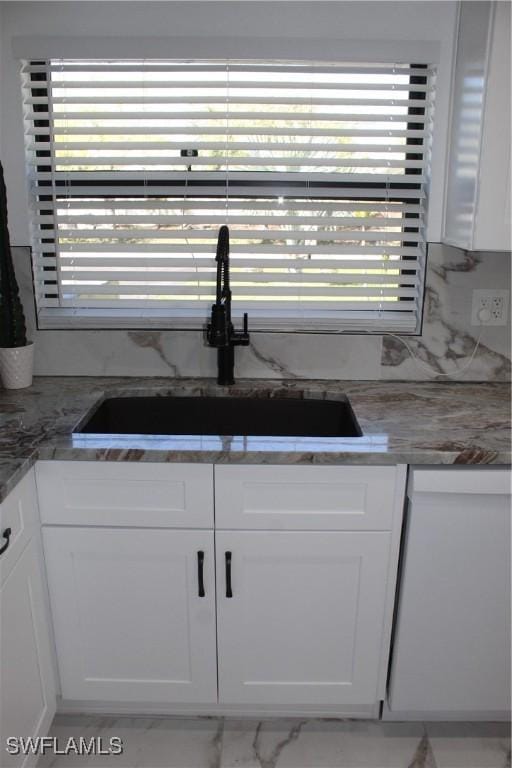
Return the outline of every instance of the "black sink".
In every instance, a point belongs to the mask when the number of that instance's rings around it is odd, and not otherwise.
[[[324,400],[283,398],[146,396],[142,397],[117,397],[104,400],[97,409],[74,430],[74,434],[194,435],[219,435],[331,437],[360,437],[362,433],[348,400]]]

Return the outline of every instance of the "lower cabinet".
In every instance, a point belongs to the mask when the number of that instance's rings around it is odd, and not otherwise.
[[[219,700],[227,704],[335,705],[355,705],[370,704],[376,702],[390,543],[390,533],[370,532],[221,531],[216,533],[219,678]]]
[[[38,466],[43,540],[63,703],[93,710],[99,705],[131,711],[241,712],[338,714],[375,717],[385,693],[405,485],[405,467],[269,467],[146,464],[120,467],[118,463],[44,462]],[[461,715],[499,718],[510,702],[510,473],[499,469],[414,469],[410,474],[408,515],[387,710],[392,719]],[[34,476],[31,472],[0,507],[0,657],[0,737],[45,735],[55,711],[56,698]],[[2,754],[1,768],[32,768],[35,758]]]
[[[212,703],[217,701],[215,586],[213,531],[66,527],[44,527],[44,542],[63,698],[79,700],[149,702]]]
[[[131,468],[130,483],[145,482],[146,495],[134,488],[134,498],[145,505],[129,516],[117,502],[117,485],[125,482],[118,467],[103,463],[98,469],[99,482],[94,484],[95,466],[70,468],[57,463],[41,466],[43,534],[63,700],[74,702],[117,702],[151,708],[209,711],[297,711],[374,715],[384,692],[396,573],[403,490],[397,468],[330,468],[222,467],[214,491],[213,472],[194,475],[194,467],[188,467],[184,483],[180,486],[179,465],[157,465]],[[157,517],[148,478],[159,480],[158,489],[167,487],[166,474],[172,470],[173,483],[184,490],[174,507],[159,495]],[[47,492],[49,475],[66,487],[66,502],[55,515],[53,494]],[[104,526],[86,526],[88,509],[105,511],[109,522]],[[88,481],[87,510],[74,492],[74,477]],[[189,488],[208,483],[200,492],[207,503],[190,510]],[[249,525],[259,525],[260,515],[273,530],[249,529]],[[182,528],[190,514],[190,529]],[[217,529],[213,527],[214,498]],[[107,482],[109,495],[102,494]]]
[[[45,590],[34,478],[31,471],[0,506],[1,531],[11,530],[10,538],[1,538],[3,550],[0,556],[0,765],[4,768],[31,768],[37,761],[37,754],[14,754],[15,745],[7,742],[8,738],[26,739],[46,736],[56,709],[56,688],[51,646],[47,599]]]
[[[223,704],[308,705],[313,707],[375,704],[377,696],[390,541],[389,532],[216,532],[219,702]],[[43,530],[63,698],[73,700],[207,704],[217,702],[217,657],[213,531],[202,531],[51,527]]]

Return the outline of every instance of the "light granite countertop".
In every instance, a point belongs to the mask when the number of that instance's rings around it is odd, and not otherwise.
[[[24,390],[0,390],[0,501],[12,489],[37,459],[172,462],[331,464],[509,465],[511,461],[510,409],[510,385],[502,383],[436,383],[410,382],[241,380],[231,388],[219,387],[210,379],[75,377],[36,377],[32,387]],[[105,397],[149,394],[182,396],[193,395],[229,395],[263,397],[306,397],[332,399],[348,396],[363,432],[360,438],[315,438],[188,436],[129,436],[92,438],[73,436],[72,430],[88,411]]]

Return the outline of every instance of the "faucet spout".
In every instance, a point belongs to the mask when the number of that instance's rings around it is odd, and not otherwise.
[[[217,267],[216,300],[216,304],[220,305],[222,298],[227,298],[227,294],[230,290],[229,285],[230,276],[229,275],[229,251],[230,247],[229,234],[229,228],[224,224],[219,230],[216,255]]]
[[[244,314],[244,325],[242,331],[236,331],[231,321],[231,304],[232,296],[230,286],[229,259],[229,228],[224,224],[220,229],[218,237],[216,256],[217,268],[216,291],[216,300],[211,309],[211,318],[206,330],[206,337],[208,345],[217,349],[218,367],[217,383],[223,385],[234,384],[234,346],[240,345],[247,346],[250,340],[248,329],[248,320],[247,313]]]

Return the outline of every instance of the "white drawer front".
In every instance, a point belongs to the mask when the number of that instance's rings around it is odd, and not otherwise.
[[[213,528],[213,465],[117,462],[65,462],[43,461],[36,464],[36,473],[42,524],[194,528]]]
[[[216,526],[223,529],[370,530],[389,530],[392,526],[396,471],[394,467],[333,467],[289,466],[215,466],[215,492]]]

